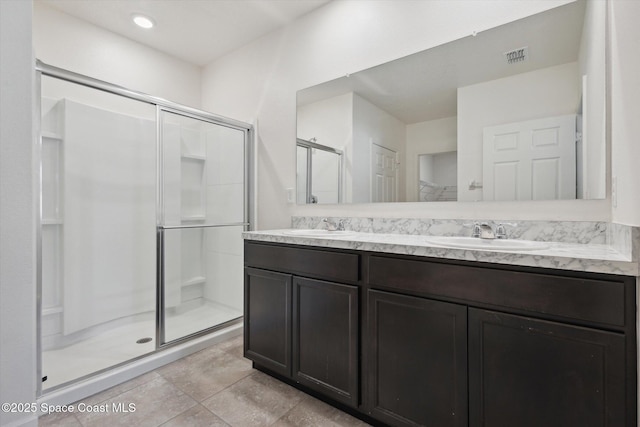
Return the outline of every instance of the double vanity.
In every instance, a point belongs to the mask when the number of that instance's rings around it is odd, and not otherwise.
[[[257,368],[314,395],[373,424],[399,426],[636,426],[636,291],[638,231],[596,222],[576,231],[572,223],[546,225],[526,224],[517,226],[512,239],[480,239],[472,236],[465,223],[411,220],[346,219],[344,230],[330,230],[317,218],[294,218],[293,229],[245,233],[245,354]],[[557,240],[542,241],[550,232]]]

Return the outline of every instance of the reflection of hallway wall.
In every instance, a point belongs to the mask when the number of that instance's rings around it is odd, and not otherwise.
[[[353,156],[353,202],[360,203],[366,203],[371,201],[371,173],[370,169],[372,162],[372,143],[384,147],[396,152],[399,162],[397,175],[396,201],[405,201],[405,165],[403,160],[405,156],[405,140],[406,136],[405,124],[358,95],[354,95],[353,121],[354,125],[353,139],[354,143]]]
[[[420,179],[418,163],[420,154],[433,154],[445,152],[452,152],[457,150],[457,117],[449,117],[445,118],[406,125],[406,201],[418,201],[418,194],[419,192],[418,183]]]

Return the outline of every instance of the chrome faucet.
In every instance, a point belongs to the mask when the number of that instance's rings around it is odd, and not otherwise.
[[[507,239],[507,234],[505,226],[515,226],[518,224],[512,223],[499,223],[495,226],[495,230],[487,222],[481,223],[475,222],[473,225],[472,237],[480,238],[485,239]]]
[[[495,233],[495,237],[498,239],[507,239],[507,234],[505,226],[509,226],[514,227],[518,225],[515,223],[500,223],[496,226]]]
[[[495,233],[491,226],[487,223],[480,223],[476,222],[473,226],[473,230],[472,237],[480,238],[485,239],[495,239],[496,237]]]
[[[323,218],[321,222],[326,224],[326,229],[329,231],[344,231],[344,225],[343,220],[338,220],[337,223],[327,218]]]

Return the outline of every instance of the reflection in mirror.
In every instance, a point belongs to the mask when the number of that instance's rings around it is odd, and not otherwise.
[[[419,155],[419,201],[457,201],[457,152],[452,151],[441,153]]]
[[[297,139],[297,204],[313,203],[334,204],[341,202],[342,162],[343,151],[316,143],[316,137],[309,140]]]
[[[343,150],[344,169],[338,187],[343,190],[339,202],[362,203],[381,201],[446,201],[596,199],[605,197],[606,152],[605,143],[605,28],[606,1],[578,0],[568,4],[363,71],[299,91],[297,95],[297,137],[305,141],[316,137],[323,145]],[[302,176],[308,175],[306,157],[298,156],[298,203],[312,203]],[[324,203],[336,203],[325,197]]]

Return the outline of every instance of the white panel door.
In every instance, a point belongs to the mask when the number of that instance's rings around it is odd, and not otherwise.
[[[576,199],[576,153],[575,149],[576,115],[565,115],[556,117],[513,123],[483,128],[483,200],[539,200]]]
[[[371,155],[372,163],[371,174],[372,172],[371,182],[372,202],[396,202],[397,156],[396,152],[376,144],[372,144],[372,151]]]

